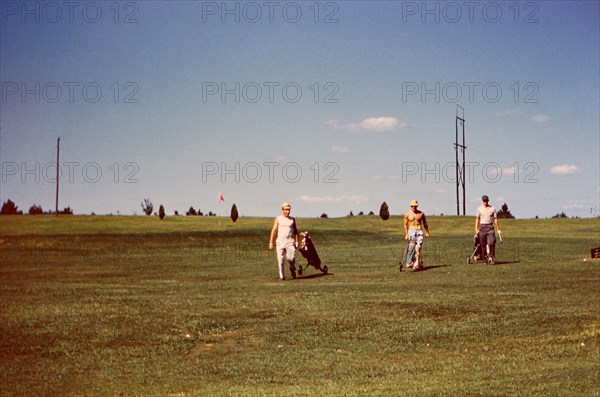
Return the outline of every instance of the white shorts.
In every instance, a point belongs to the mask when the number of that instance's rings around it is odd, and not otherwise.
[[[286,258],[289,262],[293,262],[295,258],[295,240],[291,239],[285,240],[276,240],[276,252],[278,263],[282,265]]]
[[[408,233],[409,241],[412,240],[416,241],[416,243],[417,247],[422,248],[423,245],[424,235],[423,231],[420,229],[409,229]]]

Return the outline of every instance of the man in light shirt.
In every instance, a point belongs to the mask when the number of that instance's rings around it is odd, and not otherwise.
[[[475,233],[479,240],[479,243],[486,257],[486,262],[489,264],[495,264],[495,244],[496,242],[494,225],[500,234],[501,233],[495,207],[489,205],[489,197],[485,194],[482,198],[482,205],[477,209],[475,225]]]
[[[269,250],[273,249],[276,244],[276,253],[280,280],[285,280],[284,269],[285,258],[287,259],[292,277],[296,279],[295,256],[295,251],[299,244],[299,235],[294,217],[290,217],[291,206],[288,202],[282,203],[282,215],[277,216],[274,221],[270,236],[269,245]]]

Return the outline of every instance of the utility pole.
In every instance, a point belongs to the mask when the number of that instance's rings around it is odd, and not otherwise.
[[[59,161],[60,141],[60,136],[57,140],[57,149],[56,170],[56,190],[55,211],[57,217],[59,213],[58,210],[59,190],[59,184],[60,170]]]
[[[463,216],[466,215],[466,208],[465,197],[466,193],[465,184],[465,153],[466,149],[465,140],[465,127],[464,108],[457,104],[455,127],[456,136],[454,146],[456,154],[456,195],[457,215],[460,215],[460,187],[462,187],[462,206]],[[459,163],[459,151],[462,151],[462,164]],[[462,132],[462,140],[459,144],[459,128]]]

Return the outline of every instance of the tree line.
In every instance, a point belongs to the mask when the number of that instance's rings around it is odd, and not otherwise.
[[[0,210],[0,215],[23,215],[23,211],[18,209],[18,205],[16,205],[12,200],[8,199],[3,204]],[[44,211],[41,205],[37,205],[33,204],[29,209],[27,213],[30,215],[52,215],[56,214],[56,211],[48,210]],[[73,211],[70,207],[66,207],[62,210],[58,210],[58,214],[67,215],[73,215]]]
[[[144,199],[140,204],[145,215],[158,215],[162,221],[166,215],[164,205],[160,204],[158,213],[154,213],[154,204],[148,199]],[[8,199],[3,204],[0,210],[0,215],[23,215],[23,211],[18,209],[18,206],[12,200]],[[57,212],[50,210],[44,211],[41,205],[34,204],[29,209],[27,214],[32,215],[55,215]],[[497,212],[497,218],[514,219],[515,217],[509,209],[508,205],[505,202]],[[195,209],[191,205],[184,215],[189,216],[218,216],[211,211],[205,214],[199,209]],[[389,207],[385,201],[380,205],[379,215],[382,220],[388,220],[390,217]],[[239,217],[238,209],[235,203],[231,206],[230,217],[234,223]],[[58,211],[59,215],[73,215],[73,210],[70,206]],[[555,214],[552,218],[570,218],[563,212]],[[320,218],[328,218],[327,213],[322,213]],[[180,216],[179,212],[175,210],[173,215]],[[371,210],[368,215],[372,216],[376,214]],[[355,216],[351,210],[348,216]],[[361,216],[365,214],[362,210],[358,215]]]
[[[148,216],[153,214],[154,207],[152,203],[149,199],[144,199],[141,203],[142,211]],[[188,216],[214,216],[218,215],[210,211],[205,215],[198,207],[198,210],[194,209],[192,205],[188,210],[185,215]],[[233,222],[236,222],[239,216],[239,214],[235,202],[232,206],[230,213],[230,216]],[[162,221],[166,215],[164,207],[162,204],[160,204],[158,214],[157,214]],[[174,214],[175,216],[179,216],[179,212],[175,209]]]

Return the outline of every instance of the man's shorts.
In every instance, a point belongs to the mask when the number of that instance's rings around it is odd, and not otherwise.
[[[481,243],[484,247],[486,244],[491,245],[492,245],[496,243],[495,237],[494,226],[491,224],[482,224],[481,226],[480,224],[479,236],[478,236]]]
[[[294,261],[295,257],[295,239],[287,239],[285,240],[276,240],[276,252],[278,259],[282,264],[285,257],[289,261]]]
[[[420,229],[409,229],[408,233],[409,241],[411,240],[415,240],[416,242],[417,247],[422,248],[424,238],[424,234],[422,230]]]

